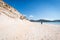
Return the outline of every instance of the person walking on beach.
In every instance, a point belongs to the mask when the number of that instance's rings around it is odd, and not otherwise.
[[[42,24],[43,24],[42,20],[41,23]]]

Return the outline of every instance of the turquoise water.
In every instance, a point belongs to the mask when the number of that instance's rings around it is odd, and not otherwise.
[[[44,23],[53,24],[60,25],[60,22],[42,22]]]

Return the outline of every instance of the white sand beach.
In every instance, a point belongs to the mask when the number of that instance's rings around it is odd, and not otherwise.
[[[18,18],[14,19],[9,17],[4,14],[1,14],[0,17],[0,40],[60,40],[60,25],[46,24],[34,23],[27,20],[22,20]]]

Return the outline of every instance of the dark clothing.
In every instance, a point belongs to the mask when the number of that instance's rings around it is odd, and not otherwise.
[[[42,20],[41,23],[42,24],[43,24]]]

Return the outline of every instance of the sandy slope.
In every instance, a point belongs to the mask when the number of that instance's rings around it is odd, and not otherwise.
[[[33,23],[26,20],[22,20],[18,18],[14,19],[9,17],[4,14],[1,13],[0,16],[0,40],[60,40],[60,25],[56,25],[48,24],[42,24],[42,25],[39,23]]]

